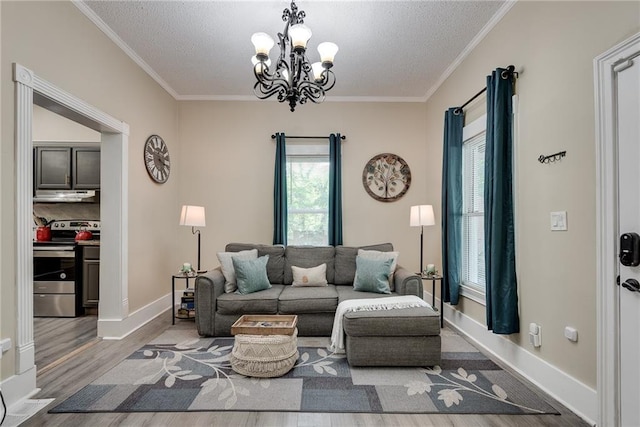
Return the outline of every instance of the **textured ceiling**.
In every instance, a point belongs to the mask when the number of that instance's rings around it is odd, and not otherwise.
[[[423,100],[431,94],[459,59],[508,8],[504,1],[330,1],[298,0],[297,6],[306,12],[305,24],[311,28],[313,35],[309,43],[308,55],[312,62],[318,60],[317,45],[323,41],[331,41],[339,45],[333,70],[337,77],[337,84],[328,94],[327,99],[356,99],[414,101]],[[254,32],[263,31],[277,38],[276,34],[283,31],[282,11],[291,4],[286,1],[84,1],[75,4],[177,99],[252,99],[254,78],[250,59],[255,53],[249,38]],[[279,49],[275,46],[271,53],[272,58]]]

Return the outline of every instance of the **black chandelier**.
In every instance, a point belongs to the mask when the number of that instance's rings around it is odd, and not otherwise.
[[[331,69],[338,46],[330,42],[324,42],[317,46],[322,61],[311,64],[306,54],[307,43],[312,34],[310,29],[304,24],[305,12],[299,11],[294,1],[291,1],[291,9],[284,9],[282,19],[286,23],[284,33],[278,33],[280,52],[274,71],[270,69],[271,63],[269,52],[274,45],[274,39],[264,32],[254,33],[251,40],[255,47],[256,55],[251,59],[254,66],[254,73],[257,80],[254,86],[254,93],[260,99],[266,99],[276,94],[279,102],[289,101],[290,111],[294,111],[297,103],[303,104],[310,100],[315,103],[320,103],[324,101],[326,92],[333,88],[337,79]]]

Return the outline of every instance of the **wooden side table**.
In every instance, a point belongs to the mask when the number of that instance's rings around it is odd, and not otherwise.
[[[432,285],[432,307],[437,311],[439,310],[435,306],[435,285],[436,281],[440,281],[440,307],[439,311],[441,328],[443,327],[443,300],[444,294],[443,277],[439,275],[432,275],[428,276],[423,274],[418,274],[424,282],[424,280],[430,280]]]
[[[171,299],[172,305],[172,325],[175,325],[176,314],[175,311],[175,285],[176,279],[183,279],[186,281],[185,286],[185,290],[189,288],[189,279],[196,279],[197,275],[190,276],[183,273],[178,274],[173,274],[172,277],[172,301]]]

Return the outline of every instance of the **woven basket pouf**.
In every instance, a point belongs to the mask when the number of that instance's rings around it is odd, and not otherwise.
[[[234,344],[230,359],[231,366],[234,371],[245,376],[266,378],[282,376],[292,369],[299,356],[297,345],[297,328],[292,335],[250,335],[240,334],[236,335]]]

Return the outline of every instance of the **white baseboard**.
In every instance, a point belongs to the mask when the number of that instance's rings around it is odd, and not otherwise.
[[[122,339],[171,308],[171,292],[130,314],[126,319],[99,319],[97,327],[98,336],[105,340],[118,340]]]
[[[561,370],[502,336],[487,330],[486,326],[446,304],[444,308],[444,317],[448,324],[462,334],[466,336],[478,346],[495,357],[562,404],[590,424],[594,425],[597,418],[598,402],[596,390],[584,384]]]
[[[36,386],[36,368],[34,365],[32,368],[20,374],[13,375],[0,383],[0,387],[2,391],[7,407],[11,406],[23,399],[28,398],[36,394],[39,390]]]

